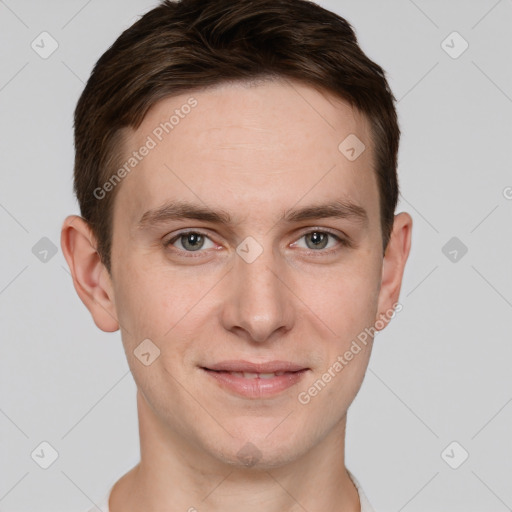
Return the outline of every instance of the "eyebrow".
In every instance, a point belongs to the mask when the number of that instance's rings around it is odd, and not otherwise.
[[[150,225],[156,225],[175,220],[188,219],[203,221],[225,225],[232,225],[231,215],[224,209],[212,209],[205,206],[183,201],[170,201],[159,207],[146,211],[139,220],[137,227],[142,229]],[[344,218],[366,226],[368,222],[368,214],[364,208],[348,200],[338,200],[327,203],[312,205],[298,209],[285,210],[279,222],[285,222],[289,223],[328,218]]]

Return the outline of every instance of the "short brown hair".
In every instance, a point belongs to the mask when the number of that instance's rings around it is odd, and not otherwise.
[[[396,169],[400,134],[393,96],[382,68],[367,57],[359,46],[353,29],[345,19],[308,0],[164,0],[121,34],[97,62],[76,107],[74,118],[75,144],[74,188],[83,218],[88,222],[97,240],[97,251],[104,265],[111,273],[112,215],[114,198],[119,186],[100,200],[94,192],[112,176],[122,158],[121,149],[125,127],[138,128],[150,107],[166,97],[231,81],[247,81],[269,78],[287,78],[333,93],[364,113],[370,122],[374,149],[374,167],[378,179],[382,236],[384,253],[390,238],[399,191]]]

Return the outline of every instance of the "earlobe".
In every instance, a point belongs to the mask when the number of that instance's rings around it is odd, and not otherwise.
[[[382,269],[381,286],[379,294],[378,307],[379,316],[376,319],[377,326],[382,326],[376,330],[382,330],[389,322],[391,318],[392,312],[399,300],[401,285],[406,262],[410,251],[412,232],[412,218],[407,212],[401,212],[395,216],[393,228],[391,235],[384,257]]]
[[[72,276],[74,286],[80,298],[90,312],[97,327],[106,332],[113,332],[119,329],[119,325],[116,312],[112,285],[109,275],[96,250],[96,241],[93,233],[86,221],[81,216],[71,215],[66,218],[63,224],[61,232],[61,247]]]

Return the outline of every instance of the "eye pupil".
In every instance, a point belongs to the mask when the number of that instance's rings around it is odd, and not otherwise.
[[[328,239],[328,235],[327,233],[315,232],[310,232],[310,237],[313,243],[313,247],[310,247],[308,241],[307,243],[308,247],[316,249],[321,248],[325,248],[327,244]],[[306,237],[306,241],[310,238]]]
[[[203,237],[201,234],[195,233],[189,233],[182,235],[181,239],[183,247],[194,251],[199,249],[202,247]]]

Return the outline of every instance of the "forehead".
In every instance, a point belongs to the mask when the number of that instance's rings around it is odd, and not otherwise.
[[[365,206],[370,216],[378,214],[376,205],[378,194],[373,164],[373,148],[368,120],[357,110],[341,99],[296,82],[279,80],[251,85],[241,83],[220,85],[214,88],[182,94],[161,100],[150,109],[138,129],[129,133],[125,139],[124,147],[127,158],[137,152],[137,163],[124,179],[114,206],[114,213],[121,208],[128,223],[135,224],[148,209],[155,208],[171,199],[181,199],[233,211],[235,221],[259,211],[259,219],[263,213],[281,212],[299,202],[303,203],[335,200],[342,197]],[[352,148],[361,154],[354,160]]]

